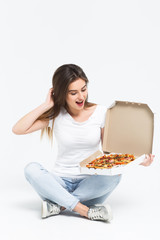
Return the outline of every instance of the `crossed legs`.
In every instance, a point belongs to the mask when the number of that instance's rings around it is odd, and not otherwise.
[[[24,170],[26,178],[35,190],[43,200],[48,200],[61,206],[63,210],[64,208],[78,212],[82,216],[87,217],[89,206],[99,203],[103,203],[110,194],[118,184],[121,178],[120,175],[111,176],[97,175],[92,175],[82,179],[76,179],[72,185],[72,178],[62,178],[49,172],[38,163],[34,162],[27,165]],[[74,184],[74,190],[69,187]]]

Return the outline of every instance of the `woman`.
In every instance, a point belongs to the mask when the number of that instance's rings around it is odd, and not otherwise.
[[[88,80],[84,72],[79,66],[72,64],[66,64],[59,67],[54,73],[52,81],[52,87],[49,91],[45,102],[19,120],[13,127],[14,134],[27,134],[41,129],[43,134],[46,129],[47,133],[51,140],[54,131],[58,144],[58,154],[53,171],[49,172],[38,163],[34,162],[27,165],[25,169],[25,175],[27,179],[42,199],[42,218],[44,218],[58,214],[65,209],[74,211],[89,219],[94,220],[111,221],[112,215],[109,205],[102,205],[105,200],[118,184],[121,178],[120,175],[111,176],[93,175],[85,175],[80,173],[79,166],[79,162],[86,158],[99,149],[99,146],[102,141],[104,128],[105,118],[107,107],[88,102],[88,89],[87,91]],[[147,156],[141,165],[150,165],[153,160],[154,155]]]

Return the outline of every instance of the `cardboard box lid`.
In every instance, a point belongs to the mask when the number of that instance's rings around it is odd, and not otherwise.
[[[153,113],[147,104],[121,101],[115,101],[115,103],[107,110],[103,141],[103,152],[108,153],[112,152],[117,153],[128,153],[133,154],[138,157],[143,154],[147,154],[152,153],[153,136],[154,126],[154,115]]]

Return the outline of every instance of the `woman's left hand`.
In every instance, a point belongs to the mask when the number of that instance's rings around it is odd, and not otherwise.
[[[146,155],[144,161],[139,165],[147,166],[151,166],[149,165],[153,162],[155,155],[149,154],[150,155]]]

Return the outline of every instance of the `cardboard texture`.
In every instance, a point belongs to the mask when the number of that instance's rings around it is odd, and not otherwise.
[[[103,140],[103,147],[102,145],[103,152],[98,151],[80,163],[80,168],[82,173],[91,174],[109,175],[113,175],[122,173],[126,170],[133,166],[140,164],[144,159],[146,154],[152,153],[153,138],[154,126],[154,115],[153,113],[147,104],[121,101],[115,101],[110,108],[107,109],[105,124]],[[136,158],[134,161],[126,165],[121,166],[117,166],[110,169],[90,169],[86,167],[86,164],[98,157],[102,156],[104,154],[109,154],[111,153],[124,153],[133,154]]]

